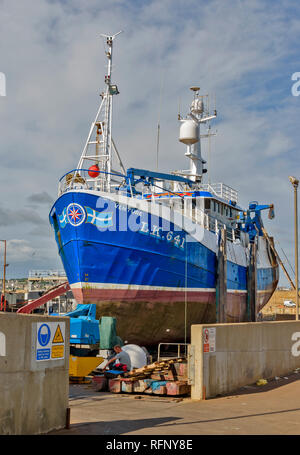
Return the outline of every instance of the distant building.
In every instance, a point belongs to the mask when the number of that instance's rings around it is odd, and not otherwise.
[[[28,279],[18,280],[20,279],[7,280],[6,285],[6,307],[7,311],[16,311],[25,304],[37,299],[50,289],[68,280],[67,279],[65,272],[61,270],[30,270],[29,272]],[[71,289],[64,294],[50,301],[33,311],[35,313],[64,313],[74,310],[77,304],[74,298]],[[2,291],[2,284],[0,281],[0,288]]]

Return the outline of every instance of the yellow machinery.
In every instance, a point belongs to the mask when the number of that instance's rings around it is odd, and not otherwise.
[[[69,360],[69,377],[70,381],[83,383],[88,381],[86,377],[105,360],[101,357],[86,357],[74,356],[70,355]]]

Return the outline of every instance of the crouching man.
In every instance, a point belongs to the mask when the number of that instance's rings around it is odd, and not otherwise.
[[[117,345],[113,348],[116,354],[116,355],[107,362],[106,367],[107,368],[109,364],[113,363],[114,361],[113,369],[115,370],[119,370],[123,373],[128,372],[131,370],[131,361],[129,356],[128,353],[123,350],[122,349],[120,345]]]

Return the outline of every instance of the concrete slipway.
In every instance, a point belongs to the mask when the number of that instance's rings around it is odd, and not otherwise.
[[[277,380],[269,381],[267,385],[260,387],[255,385],[244,387],[232,394],[201,401],[193,401],[189,399],[178,400],[173,398],[149,397],[137,398],[137,395],[113,394],[102,392],[95,392],[91,385],[70,385],[69,405],[71,409],[71,416],[70,429],[64,429],[51,432],[48,435],[189,435],[300,435],[300,373],[294,373]]]
[[[300,372],[300,342],[300,321],[257,323],[194,325],[191,328],[191,344],[189,348],[189,373],[191,384],[191,399],[97,392],[91,385],[69,385],[69,318],[61,317],[3,313],[0,319],[0,435],[67,434],[140,435],[155,434],[166,435],[291,434],[300,434]],[[254,384],[260,378],[268,378],[268,384],[261,387]],[[69,414],[68,407],[71,411],[70,429],[65,429]]]

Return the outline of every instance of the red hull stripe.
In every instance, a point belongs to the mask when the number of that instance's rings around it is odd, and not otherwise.
[[[187,297],[187,301],[205,303],[214,303],[216,294],[215,290],[201,291],[203,292],[195,291],[188,291],[187,293],[183,291],[159,290],[133,289],[95,289],[84,288],[86,289],[72,287],[72,291],[74,296],[77,301],[82,303],[87,301],[92,302],[129,300],[155,302],[155,301],[166,302],[183,302]],[[227,293],[238,299],[245,299],[245,291],[233,291]]]

